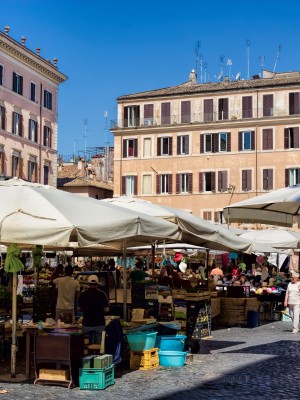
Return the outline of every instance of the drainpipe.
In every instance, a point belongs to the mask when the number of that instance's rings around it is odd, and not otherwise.
[[[40,110],[39,115],[40,119],[39,134],[39,164],[38,162],[39,168],[39,177],[38,179],[39,183],[42,183],[42,82],[40,85]]]

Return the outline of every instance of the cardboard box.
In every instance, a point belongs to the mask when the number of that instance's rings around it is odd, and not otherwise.
[[[39,372],[39,379],[50,380],[61,381],[65,381],[70,379],[70,371],[68,370],[60,370],[44,369],[40,369]]]

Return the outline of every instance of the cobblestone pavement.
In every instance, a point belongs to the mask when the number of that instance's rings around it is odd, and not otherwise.
[[[77,399],[88,400],[93,399],[116,400],[163,400],[172,399],[176,400],[237,399],[241,400],[258,399],[266,399],[283,400],[300,398],[300,387],[299,383],[300,371],[300,333],[292,335],[290,323],[279,321],[263,325],[256,328],[235,328],[214,330],[212,339],[202,340],[200,353],[194,356],[193,363],[188,364],[181,368],[170,368],[160,367],[154,370],[146,371],[138,371],[118,370],[114,385],[99,391],[88,391],[77,388],[71,389],[56,386],[34,385],[30,382],[22,383],[0,383],[0,389],[6,389],[8,393],[0,394],[0,400],[23,399],[42,399],[46,400],[59,399]]]

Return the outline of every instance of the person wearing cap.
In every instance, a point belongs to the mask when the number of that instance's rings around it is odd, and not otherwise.
[[[105,328],[105,315],[109,310],[109,302],[106,294],[98,288],[97,284],[99,283],[98,277],[95,275],[90,275],[88,279],[88,288],[81,292],[79,296],[78,303],[78,310],[82,312],[83,318],[82,324],[84,333],[89,333],[91,337],[95,337],[95,343],[101,344],[102,333]]]
[[[56,318],[56,321],[60,319],[63,322],[67,323],[71,323],[75,322],[75,318],[74,305],[80,291],[80,286],[79,282],[72,277],[73,271],[73,267],[69,265],[65,267],[65,277],[59,277],[53,280],[53,284],[55,284],[57,288]]]
[[[291,281],[288,285],[287,288],[284,302],[284,306],[289,308],[289,312],[292,319],[293,324],[293,328],[292,333],[297,333],[299,330],[300,303],[300,282],[298,281],[299,275],[300,274],[294,271],[291,271]]]

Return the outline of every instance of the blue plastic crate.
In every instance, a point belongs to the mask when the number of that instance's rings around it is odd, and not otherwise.
[[[109,386],[114,384],[114,365],[110,366],[112,367],[102,369],[90,368],[79,368],[79,383],[80,389],[89,390],[95,390],[104,389]]]
[[[186,339],[186,335],[176,335],[174,336],[157,336],[156,339],[155,347],[159,348],[160,350],[169,351],[183,351],[184,349]]]
[[[147,332],[142,332],[130,333],[125,336],[127,336],[127,340],[131,351],[142,351],[149,350],[155,347],[155,344],[157,332],[153,332],[145,331]]]

